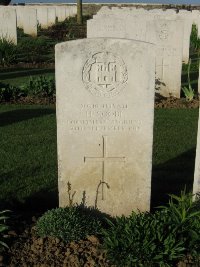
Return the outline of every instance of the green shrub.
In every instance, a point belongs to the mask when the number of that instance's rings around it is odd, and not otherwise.
[[[71,207],[59,208],[47,211],[37,222],[36,227],[37,232],[39,236],[44,237],[51,236],[59,238],[67,242],[75,241],[83,239],[88,235],[94,235],[99,233],[101,228],[101,223],[99,219],[93,214],[92,210],[88,209],[78,206],[73,206]]]
[[[192,30],[190,38],[190,48],[191,52],[199,54],[198,55],[199,57],[200,51],[200,38],[198,36],[198,30],[196,25],[192,25]]]
[[[5,66],[7,66],[13,63],[16,63],[17,50],[17,46],[11,41],[8,40],[4,38],[0,38],[0,65]]]
[[[46,38],[42,36],[34,38],[32,37],[23,37],[18,44],[18,61],[26,62],[30,62],[34,63],[41,62],[45,61],[45,56],[48,52],[49,51],[49,47],[47,38]]]
[[[55,94],[55,80],[52,78],[47,77],[43,76],[38,76],[40,77],[30,77],[29,82],[23,86],[24,90],[28,92],[28,95],[30,95],[42,97],[53,97]]]
[[[193,197],[192,193],[186,194],[184,189],[180,197],[174,195],[170,195],[171,198],[167,207],[163,206],[162,209],[167,215],[167,216],[171,218],[171,227],[175,228],[176,235],[176,239],[184,242],[185,255],[191,255],[194,261],[199,259],[200,255],[200,200],[193,201]]]
[[[26,90],[22,88],[16,87],[9,84],[5,84],[0,82],[0,102],[7,102],[12,100],[16,100],[22,96],[26,96],[27,94]]]
[[[8,210],[3,210],[5,211],[0,211],[0,251],[2,251],[4,247],[8,248],[7,244],[3,241],[3,235],[6,230],[8,230],[8,226],[6,224],[6,219],[8,219],[7,215],[6,217],[5,214],[9,212]]]
[[[131,216],[127,217],[122,216],[117,218],[115,223],[110,223],[110,228],[103,230],[104,245],[107,251],[107,254],[111,261],[118,266],[129,266],[133,267],[144,266],[148,267],[165,266],[169,266],[173,267],[188,254],[192,255],[195,260],[200,254],[200,212],[195,210],[195,203],[192,202],[192,195],[182,194],[180,198],[172,195],[168,207],[162,207],[161,210],[157,211],[153,214],[147,212],[137,214],[133,212]]]
[[[191,63],[191,59],[189,59],[187,74],[188,74],[188,86],[186,86],[182,87],[182,90],[185,96],[186,100],[187,101],[189,102],[193,100],[194,96],[195,95],[194,90],[191,85],[190,78],[190,73]]]

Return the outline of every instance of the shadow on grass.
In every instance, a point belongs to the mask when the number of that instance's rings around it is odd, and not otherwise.
[[[34,118],[43,116],[56,113],[54,109],[46,108],[48,109],[41,109],[37,108],[39,109],[20,109],[9,111],[4,112],[0,113],[0,127],[1,127],[15,123],[27,120]]]
[[[34,75],[44,75],[48,73],[55,73],[55,70],[53,69],[24,69],[16,71],[11,70],[0,74],[0,80],[12,79],[17,78],[29,76]]]
[[[175,194],[179,195],[182,190],[186,187],[186,191],[192,191],[194,171],[196,149],[194,148],[177,157],[157,166],[153,166],[152,173],[151,205],[151,209],[164,204],[168,203],[169,198],[168,194]]]
[[[6,209],[11,210],[14,212],[23,212],[32,214],[37,213],[42,213],[46,211],[47,210],[52,209],[58,207],[58,195],[57,188],[56,188],[52,190],[42,190],[40,191],[35,193],[28,198],[23,201],[25,202],[21,202],[14,197],[14,193],[9,199],[10,200],[1,200],[0,205],[0,210],[2,210]]]

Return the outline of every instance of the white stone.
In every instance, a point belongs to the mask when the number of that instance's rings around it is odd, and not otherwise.
[[[197,140],[196,154],[195,163],[195,168],[194,175],[193,190],[193,194],[195,194],[200,193],[200,108],[199,111],[199,116],[198,123]],[[199,77],[199,81],[200,83],[200,79]]]
[[[198,29],[198,33],[200,38],[200,10],[192,10],[193,23],[196,24],[196,25]]]
[[[66,13],[65,6],[56,6],[56,15],[58,22],[63,22],[66,18]]]
[[[69,205],[68,182],[71,186],[71,198],[74,192],[73,204],[83,202],[88,206],[94,206],[104,212],[114,215],[130,214],[132,210],[138,210],[144,211],[149,210],[150,206],[152,156],[153,127],[155,72],[155,58],[154,45],[133,40],[105,38],[86,39],[56,44],[56,89],[58,162],[59,170],[59,206]]]
[[[49,27],[55,24],[56,22],[56,8],[54,7],[48,7],[48,27]]]
[[[184,20],[170,19],[171,17],[176,18],[176,16],[168,14],[166,11],[162,11],[163,16],[159,12],[155,13],[144,10],[141,10],[144,16],[137,15],[131,13],[128,9],[118,9],[114,12],[113,10],[106,10],[107,14],[102,14],[94,19],[87,21],[87,37],[91,38],[94,37],[109,37],[133,39],[155,43],[157,47],[156,60],[156,69],[158,82],[161,82],[159,93],[164,96],[168,96],[172,95],[176,97],[180,97],[181,83],[182,58],[183,48],[183,40]],[[167,34],[167,38],[162,40],[161,39],[164,34]],[[112,12],[112,15],[107,13]]]
[[[8,40],[8,41],[12,41],[15,44],[17,44],[17,22],[16,13],[15,9],[14,9],[10,7],[6,7],[0,6],[0,38],[4,38]]]
[[[16,10],[17,20],[17,27],[23,29],[23,20],[24,10],[24,6],[15,6],[14,9]]]
[[[178,98],[180,97],[181,83],[182,61],[183,22],[176,20],[158,20],[156,21],[152,21],[147,24],[147,30],[146,41],[151,42],[156,44],[156,75],[157,81],[160,85],[160,90],[157,92],[166,97],[173,96]]]
[[[87,36],[88,38],[99,37],[103,37],[124,38],[138,40],[144,41],[145,40],[146,30],[146,21],[142,19],[139,19],[138,16],[130,16],[126,15],[125,17],[121,16],[113,15],[102,15],[101,18],[94,19],[90,20],[87,21]]]
[[[66,18],[73,17],[77,14],[77,8],[74,4],[73,6],[67,6],[66,9]]]
[[[176,17],[178,17],[184,21],[184,28],[183,45],[183,58],[182,58],[184,63],[188,63],[189,59],[190,40],[190,36],[191,34],[193,21],[192,17],[192,13],[189,11],[184,10],[180,10]]]
[[[192,25],[194,18],[192,20],[192,12],[184,10],[180,10],[177,14],[175,9],[170,9],[164,10],[160,9],[146,10],[142,8],[138,9],[134,9],[131,7],[122,7],[124,8],[114,7],[109,8],[107,7],[103,7],[98,11],[97,15],[93,16],[94,19],[101,18],[106,15],[110,17],[113,16],[120,17],[122,20],[123,16],[126,21],[126,17],[132,15],[136,17],[142,14],[142,19],[146,21],[152,20],[165,19],[182,20],[184,25],[183,47],[183,58],[182,58],[185,63],[188,63],[189,57],[189,53],[190,37]],[[139,16],[138,21],[141,20]],[[92,21],[88,23],[92,24]],[[128,28],[134,28],[132,27],[128,26],[130,27]],[[197,15],[194,16],[197,17]]]
[[[23,29],[25,34],[28,34],[32,36],[37,36],[37,10],[32,8],[26,7],[24,7],[23,14]]]
[[[37,15],[38,25],[43,29],[47,29],[48,27],[48,8],[45,6],[37,6]]]

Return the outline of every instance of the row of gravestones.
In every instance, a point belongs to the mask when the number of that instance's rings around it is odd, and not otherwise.
[[[100,37],[107,37],[124,38],[150,42],[156,44],[157,49],[156,54],[156,83],[159,94],[169,97],[169,96],[180,97],[181,85],[181,81],[182,61],[187,63],[189,58],[190,36],[192,28],[192,24],[196,24],[198,29],[198,33],[200,37],[200,10],[194,10],[193,11],[179,10],[178,14],[175,10],[171,9],[165,10],[159,9],[147,10],[142,8],[130,7],[111,7],[113,8],[103,7],[93,19],[88,21],[87,26],[87,38]]]
[[[28,34],[33,36],[37,36],[38,24],[41,28],[45,29],[55,24],[57,19],[58,22],[62,22],[67,18],[72,17],[76,15],[76,5],[64,5],[52,6],[34,5],[32,6],[12,6],[6,7],[0,6],[0,37],[7,38],[8,40],[12,40],[16,45],[17,41],[17,27],[22,28],[25,34]]]
[[[115,23],[108,24],[104,15],[98,22],[104,21],[104,31],[109,31],[110,35],[117,30],[124,36],[109,36],[96,38],[90,38],[62,43],[56,45],[56,95],[58,166],[59,205],[64,206],[76,203],[95,207],[106,213],[113,215],[128,215],[133,210],[145,211],[150,209],[153,132],[155,75],[157,56],[164,55],[159,51],[164,47],[167,51],[166,56],[172,57],[172,53],[177,61],[183,53],[177,51],[180,46],[176,46],[175,41],[179,42],[183,36],[182,23],[178,22],[165,21],[164,28],[160,29],[157,21],[149,21],[147,30],[144,34],[140,26],[144,23],[145,19],[133,21],[126,13],[124,23],[119,13],[116,18],[112,14],[110,20],[114,19]],[[198,141],[194,185],[193,190],[195,194],[200,191],[200,161],[199,157],[200,145]],[[138,27],[137,33],[146,35],[149,41],[158,40],[160,45],[131,39],[130,34],[132,27]],[[95,20],[96,29],[93,34],[99,35],[99,31],[103,32],[103,28]],[[90,25],[87,32],[91,36]],[[118,13],[125,11],[117,9]],[[200,141],[200,128],[198,134]],[[127,33],[122,33],[125,28]],[[156,38],[157,33],[160,37]]]

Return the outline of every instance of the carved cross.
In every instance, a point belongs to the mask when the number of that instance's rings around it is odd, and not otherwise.
[[[161,73],[158,78],[160,78],[162,80],[164,78],[165,72],[165,67],[169,67],[169,64],[165,63],[165,61],[164,57],[162,57],[161,64],[156,64],[156,65],[157,70],[159,67],[161,69]]]
[[[88,161],[93,162],[101,162],[102,164],[102,175],[101,180],[102,196],[102,200],[104,200],[104,187],[106,183],[107,185],[105,178],[105,164],[108,162],[125,162],[126,157],[109,157],[107,154],[107,136],[102,136],[103,142],[102,157],[84,157],[84,162]]]

